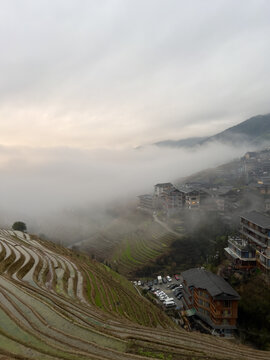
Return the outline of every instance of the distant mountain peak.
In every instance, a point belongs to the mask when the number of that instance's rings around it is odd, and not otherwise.
[[[265,144],[265,142],[270,142],[270,114],[263,115],[258,115],[250,118],[217,134],[212,136],[206,137],[193,137],[184,139],[176,140],[168,140],[160,141],[153,144],[160,147],[183,148],[188,148],[196,146],[205,144],[213,141],[217,141],[236,145],[239,141],[249,143],[256,145]]]

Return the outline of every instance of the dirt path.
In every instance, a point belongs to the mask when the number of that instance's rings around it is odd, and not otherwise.
[[[153,213],[153,218],[155,222],[156,222],[160,225],[166,230],[171,233],[172,233],[177,236],[181,236],[184,234],[175,231],[169,227],[166,223],[158,219],[158,217],[154,214]]]

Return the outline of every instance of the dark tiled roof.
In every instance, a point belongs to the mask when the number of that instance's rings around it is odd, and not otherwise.
[[[261,227],[265,229],[270,229],[270,217],[266,215],[260,213],[256,211],[251,211],[251,212],[241,215],[241,217]]]
[[[199,192],[196,188],[187,186],[176,186],[176,188],[177,190],[186,194],[194,192],[198,192],[197,193]]]
[[[206,289],[212,297],[218,297],[223,299],[225,298],[230,299],[234,299],[236,300],[241,298],[238,293],[221,277],[203,269],[195,268],[185,271],[181,274],[183,278],[187,282],[188,286],[193,286],[197,288]]]
[[[154,186],[156,187],[158,186],[161,187],[174,186],[170,183],[159,183]]]

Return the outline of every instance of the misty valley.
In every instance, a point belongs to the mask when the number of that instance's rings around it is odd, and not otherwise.
[[[0,272],[0,360],[270,360],[270,114],[269,105],[270,83],[270,0],[54,0],[1,0],[0,5]]]

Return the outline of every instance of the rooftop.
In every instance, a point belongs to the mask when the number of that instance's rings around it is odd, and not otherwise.
[[[241,238],[237,237],[238,238],[234,237],[229,237],[228,240],[228,242],[230,242],[236,246],[238,248],[244,251],[250,251],[254,249],[248,244],[248,242]]]
[[[177,190],[186,194],[193,192],[197,192],[198,194],[199,190],[194,187],[182,185],[178,186],[176,186],[176,188]]]
[[[243,218],[265,229],[270,229],[270,217],[264,214],[260,213],[256,211],[251,211],[251,212],[241,215],[241,218]]]
[[[183,272],[182,275],[183,279],[187,282],[188,286],[193,286],[197,288],[206,289],[212,297],[217,297],[221,298],[225,297],[228,299],[230,298],[236,300],[240,299],[239,295],[223,278],[208,271],[200,268],[194,268]]]
[[[170,183],[159,183],[154,186],[156,187],[163,187],[174,186]]]

